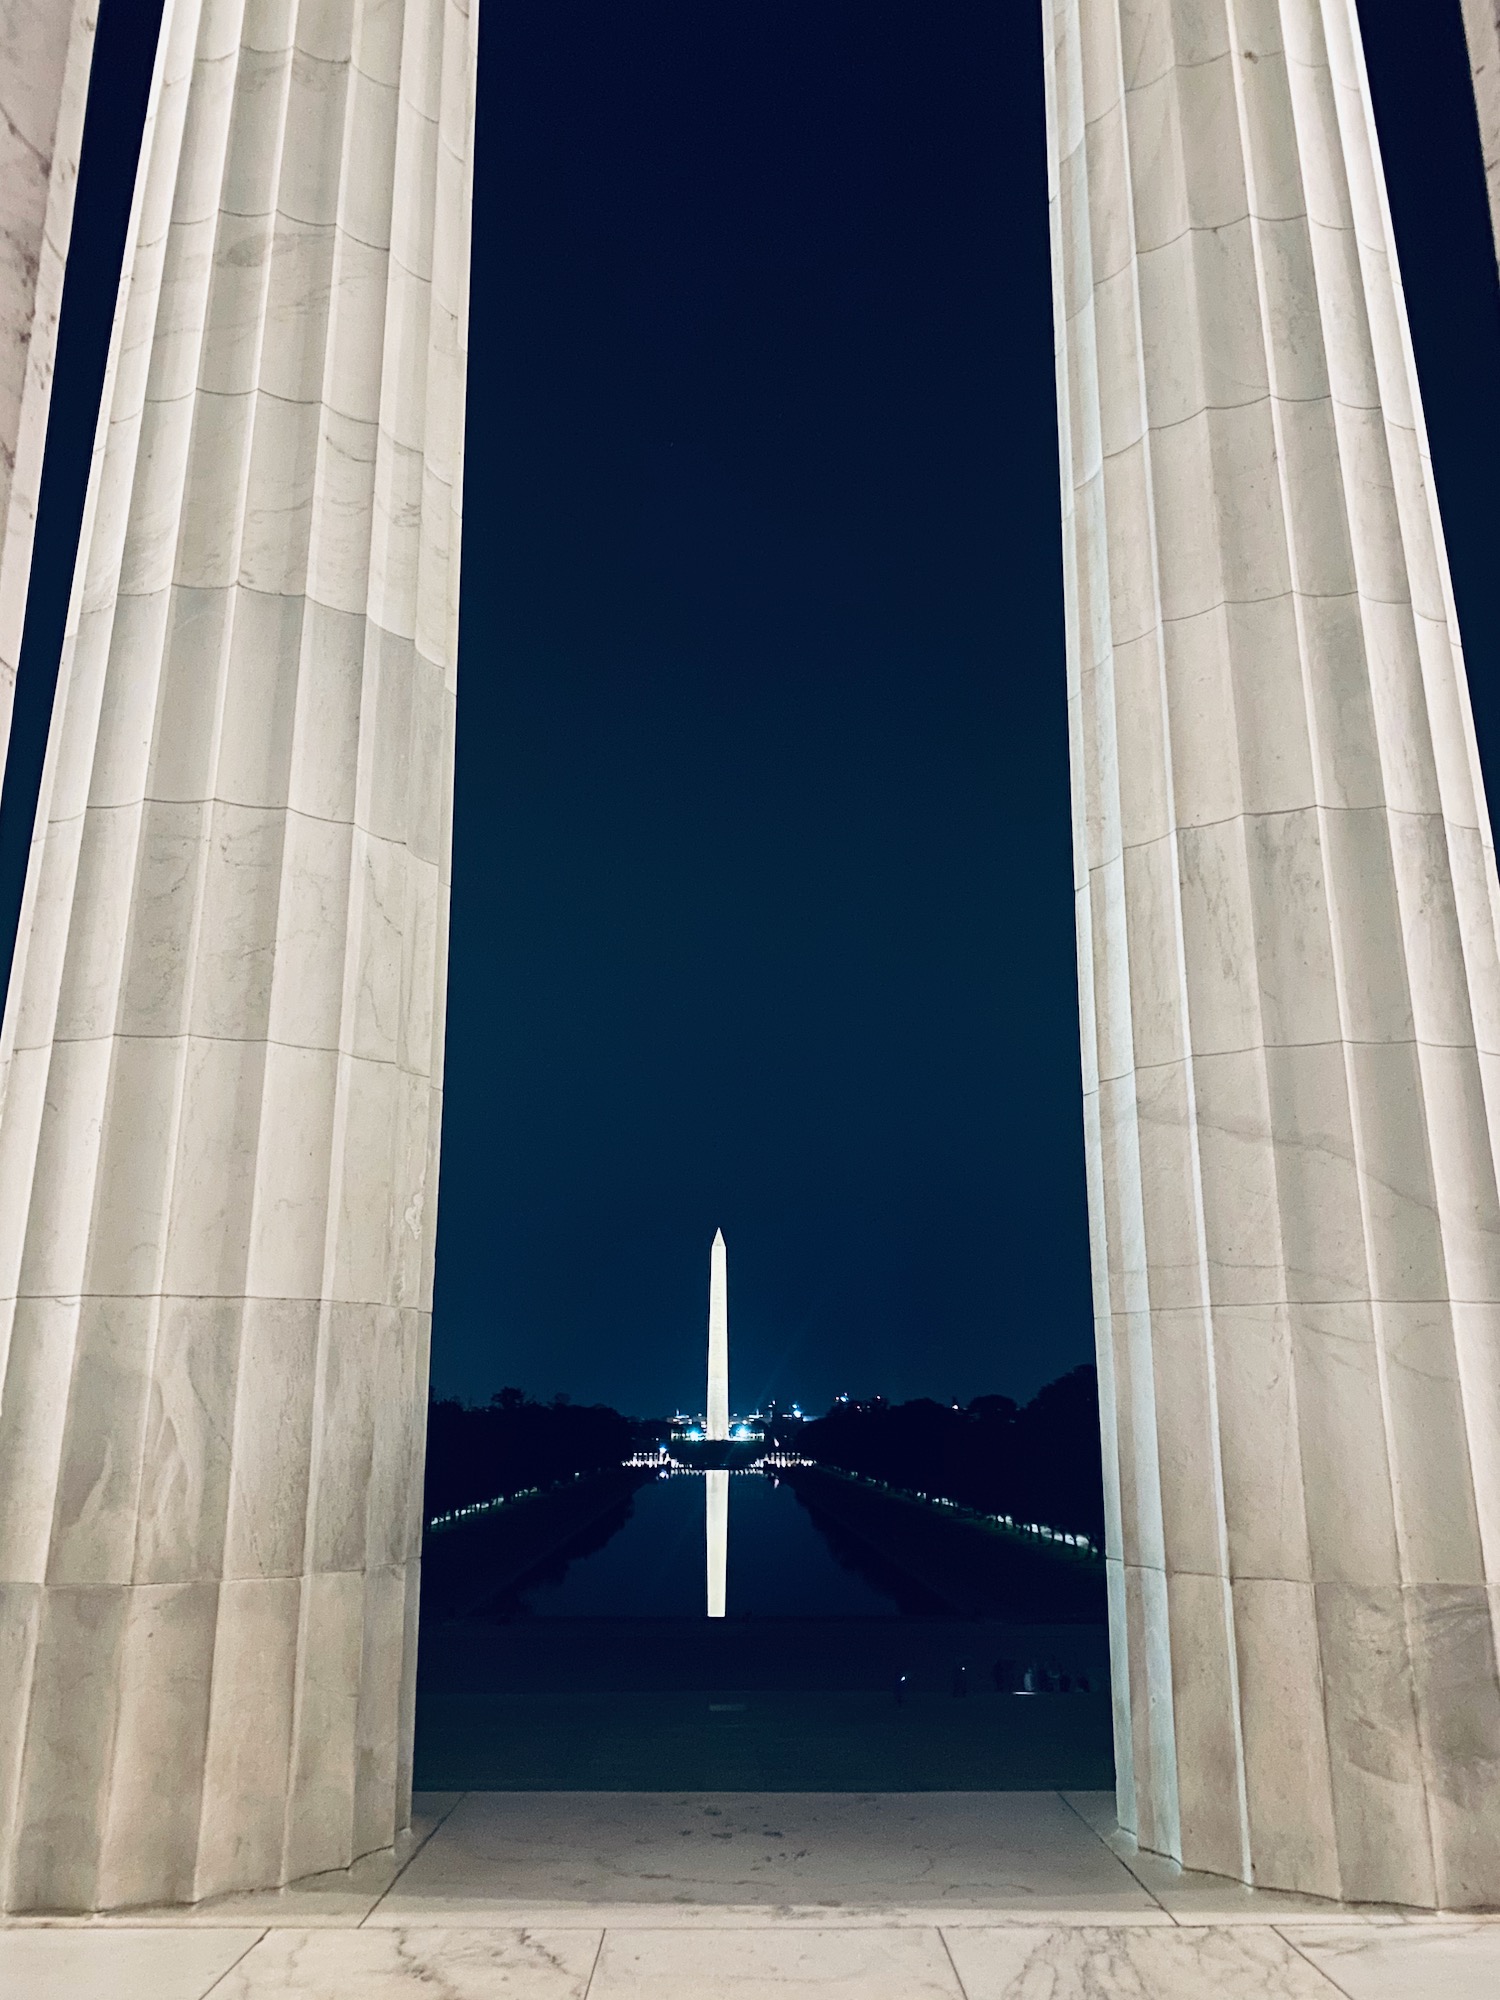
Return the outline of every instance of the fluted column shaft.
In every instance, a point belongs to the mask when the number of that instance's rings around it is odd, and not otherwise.
[[[1500,1556],[1500,1215],[1495,1146],[1500,1083],[1500,894],[1353,0],[1045,0],[1086,1125],[1105,1446],[1121,1820],[1146,1846],[1242,1879],[1324,1894],[1460,1906],[1500,1900],[1500,1707],[1493,1615]]]
[[[389,1844],[409,1813],[417,1561],[440,1103],[476,21],[467,0],[167,0],[0,1061],[0,1890],[8,1907],[103,1908],[275,1883]]]
[[[1462,10],[1470,62],[1493,232],[1500,244],[1500,0],[1462,0]]]
[[[94,43],[97,0],[0,0],[0,773],[4,766],[25,613],[63,287]]]

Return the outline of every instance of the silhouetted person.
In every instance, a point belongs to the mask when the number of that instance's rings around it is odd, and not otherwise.
[[[1019,1681],[1019,1671],[1015,1662],[1003,1657],[994,1662],[991,1672],[992,1683],[997,1693],[1008,1694],[1016,1691]]]
[[[954,1666],[951,1687],[952,1695],[956,1697],[966,1696],[968,1691],[968,1671],[966,1665],[959,1663]]]
[[[904,1673],[897,1675],[893,1689],[896,1705],[904,1707],[908,1686],[908,1678]]]

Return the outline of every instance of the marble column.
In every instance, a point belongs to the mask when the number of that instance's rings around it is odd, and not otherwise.
[[[1500,1563],[1500,972],[1496,865],[1353,0],[1044,0],[1087,1141],[1104,1425],[1120,1818],[1147,1847],[1243,1880],[1320,1894],[1461,1907],[1500,1901],[1500,1701],[1494,1618]]]
[[[94,41],[97,0],[0,0],[0,772],[4,765],[23,627],[63,286]]]
[[[1500,0],[1462,0],[1463,18],[1468,47],[1493,231],[1500,245]]]
[[[416,1591],[441,1075],[476,17],[466,0],[167,0],[0,1061],[0,1899],[9,1909],[103,1909],[277,1883],[390,1844],[409,1811]]]

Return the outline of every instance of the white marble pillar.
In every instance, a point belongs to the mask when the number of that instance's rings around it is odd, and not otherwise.
[[[408,1814],[418,1539],[440,1089],[465,364],[475,17],[466,0],[168,0],[0,1060],[0,1901],[14,1910],[111,1908],[282,1881],[390,1844]]]
[[[1462,0],[1463,17],[1469,54],[1492,223],[1496,241],[1500,244],[1500,0]]]
[[[1244,1880],[1335,1896],[1466,1906],[1500,1901],[1500,1704],[1494,1618],[1500,1563],[1500,983],[1495,862],[1353,0],[1045,0],[1087,1139],[1105,1438],[1121,1821],[1148,1847]]]
[[[94,41],[97,0],[0,0],[0,772],[4,766],[24,620],[63,286]]]

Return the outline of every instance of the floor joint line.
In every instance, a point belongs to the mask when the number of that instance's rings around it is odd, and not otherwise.
[[[378,1895],[355,1927],[362,1928],[367,1924],[415,1860],[450,1817],[469,1795],[467,1791],[461,1791],[455,1795],[447,1808],[434,1822],[422,1839],[416,1844],[382,1891]]]

